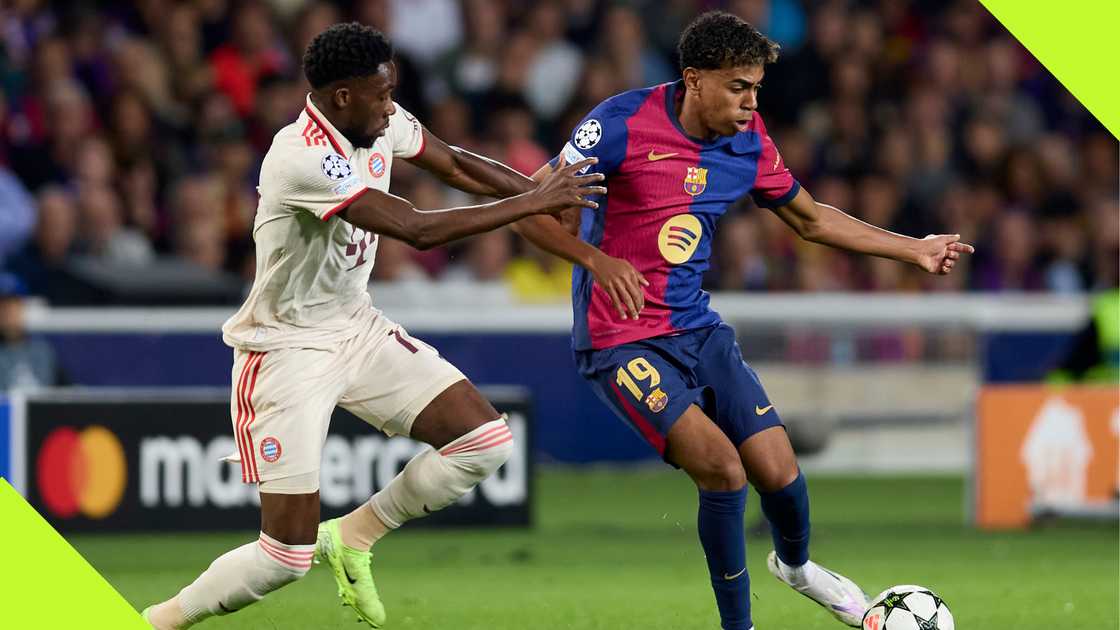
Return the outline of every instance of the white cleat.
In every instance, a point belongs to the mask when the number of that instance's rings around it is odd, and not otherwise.
[[[775,552],[771,551],[767,558],[767,567],[776,578],[810,599],[818,603],[844,624],[857,628],[862,625],[862,619],[868,607],[868,595],[850,579],[832,572],[810,561],[802,567],[792,568],[780,564]]]

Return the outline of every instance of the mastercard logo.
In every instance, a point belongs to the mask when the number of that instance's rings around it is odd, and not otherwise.
[[[123,447],[115,435],[103,426],[94,425],[81,430],[70,427],[57,428],[46,437],[38,454],[36,464],[38,491],[44,505],[51,514],[60,518],[72,518],[79,515],[94,519],[109,517],[121,502],[127,482],[127,470]]]

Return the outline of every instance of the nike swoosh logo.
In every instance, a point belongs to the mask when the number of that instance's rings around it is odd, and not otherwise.
[[[745,573],[746,567],[743,568],[743,569],[733,575],[724,574],[722,579],[729,581],[734,579]]]
[[[344,573],[346,577],[350,584],[354,584],[358,581],[357,580],[351,577],[351,576],[346,568],[345,563],[343,563],[343,567]]]
[[[756,405],[755,411],[756,415],[760,416],[765,414],[773,408],[772,404],[763,408]]]
[[[656,154],[652,148],[647,157],[649,161],[656,161],[672,157],[678,155],[678,153],[674,153]]]

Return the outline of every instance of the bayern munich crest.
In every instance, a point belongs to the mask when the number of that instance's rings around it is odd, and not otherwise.
[[[386,166],[386,162],[384,156],[380,153],[373,153],[368,160],[368,169],[371,176],[375,178],[378,178],[385,174]]]
[[[337,181],[343,180],[351,176],[352,172],[350,165],[345,158],[335,153],[331,153],[322,158],[321,167],[325,175],[332,180]]]
[[[267,462],[271,463],[277,461],[280,457],[282,453],[282,449],[279,441],[273,437],[267,437],[260,443],[260,452],[263,459]]]
[[[582,124],[576,131],[574,135],[574,142],[577,147],[585,150],[594,147],[600,140],[603,134],[603,130],[601,125],[597,119],[589,119]]]

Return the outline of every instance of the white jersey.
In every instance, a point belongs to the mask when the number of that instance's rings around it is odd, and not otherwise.
[[[256,275],[251,292],[242,306],[222,327],[225,344],[244,350],[262,352],[284,348],[328,349],[366,329],[380,313],[371,304],[367,286],[374,263],[378,237],[334,216],[370,189],[388,191],[393,157],[412,158],[424,150],[422,126],[398,104],[385,133],[369,148],[355,148],[314,105],[308,95],[305,108],[296,122],[279,130],[261,166],[258,206],[253,231],[256,248]]]

